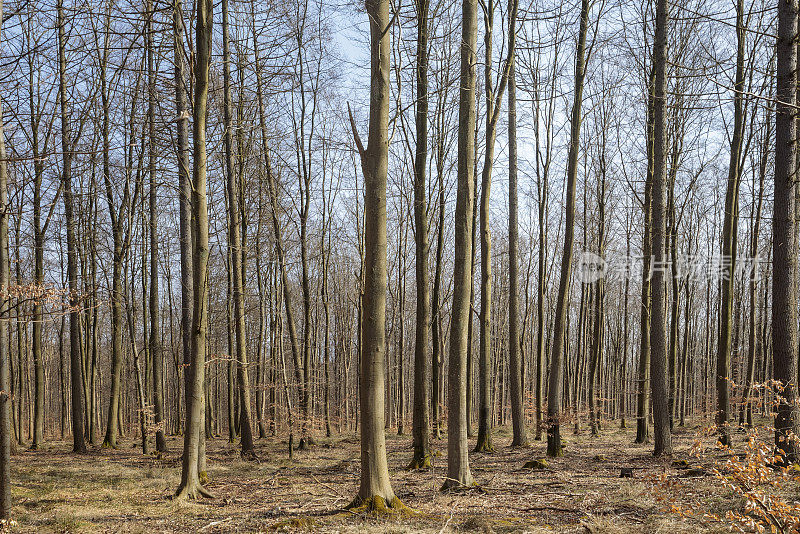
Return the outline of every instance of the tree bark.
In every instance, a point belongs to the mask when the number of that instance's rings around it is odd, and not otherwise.
[[[240,196],[238,179],[234,167],[232,109],[230,73],[230,52],[228,22],[228,0],[222,0],[224,111],[225,134],[224,139],[228,197],[229,201],[229,248],[232,276],[233,324],[235,335],[236,374],[239,394],[239,426],[241,441],[241,456],[250,459],[255,458],[251,421],[252,419],[245,326],[244,293],[244,283],[241,213],[239,203]]]
[[[414,159],[414,199],[416,291],[417,291],[414,360],[414,399],[412,427],[413,455],[409,468],[414,469],[428,468],[431,464],[430,439],[430,420],[428,390],[428,356],[429,330],[431,326],[430,297],[428,267],[428,238],[426,168],[428,153],[428,25],[429,0],[417,0],[416,5],[417,27],[416,78],[417,99],[416,104],[416,149]]]
[[[654,456],[671,455],[672,451],[671,436],[669,425],[669,406],[668,402],[666,336],[665,327],[665,273],[667,269],[665,250],[665,213],[664,194],[666,174],[666,104],[667,82],[666,66],[667,56],[668,0],[658,0],[656,8],[655,33],[653,52],[654,80],[653,97],[653,126],[654,134],[653,157],[652,228],[653,263],[652,268],[650,323],[651,357],[650,364],[654,427]]]
[[[508,86],[508,127],[509,159],[509,347],[509,365],[512,421],[513,431],[512,446],[524,447],[528,445],[527,433],[525,426],[523,398],[524,382],[522,374],[521,345],[519,329],[518,278],[519,274],[518,243],[518,205],[517,182],[518,173],[517,162],[515,58],[511,57]],[[509,31],[515,35],[516,19],[510,19]]]
[[[745,49],[746,39],[744,21],[744,0],[736,0],[736,25],[737,41],[736,70],[734,92],[734,124],[730,148],[729,172],[727,182],[722,240],[721,247],[721,285],[720,290],[721,298],[720,325],[717,352],[716,388],[717,392],[717,414],[716,421],[719,441],[724,445],[731,445],[729,424],[731,365],[731,324],[733,312],[734,287],[736,266],[739,200],[738,195],[742,172],[742,151],[745,123],[744,91],[745,85]]]
[[[462,34],[460,66],[457,183],[453,280],[453,293],[448,376],[448,463],[447,478],[443,486],[445,490],[474,484],[469,465],[467,437],[466,386],[466,372],[467,324],[470,319],[470,289],[472,285],[472,273],[469,265],[472,246],[472,229],[471,225],[474,193],[473,164],[475,150],[474,133],[476,121],[476,88],[477,12],[477,0],[462,0]]]
[[[548,456],[554,457],[563,456],[560,431],[561,401],[565,347],[565,333],[569,312],[569,299],[574,239],[575,193],[577,178],[578,154],[582,116],[581,112],[583,88],[586,69],[585,53],[589,19],[589,0],[582,0],[580,23],[575,62],[575,86],[571,120],[571,128],[567,175],[567,196],[565,208],[565,229],[563,254],[562,258],[553,337],[553,347],[550,366],[548,397],[548,441],[547,452]]]
[[[384,429],[384,389],[386,346],[387,232],[386,221],[386,192],[388,165],[388,130],[390,91],[389,87],[390,17],[388,0],[366,0],[366,7],[370,22],[370,62],[371,68],[369,130],[367,148],[362,147],[351,115],[354,136],[360,153],[364,180],[365,218],[364,232],[365,262],[362,325],[362,352],[360,365],[361,455],[361,473],[359,490],[350,507],[384,513],[389,509],[402,509],[403,505],[393,492],[389,478]]]
[[[2,102],[0,102],[0,519],[9,521],[11,513],[11,439],[12,433],[10,407],[10,358],[8,331],[9,303],[8,290],[10,275],[10,264],[8,236],[9,214],[7,157],[3,119]],[[3,4],[0,0],[0,43],[2,43]],[[63,24],[63,15],[58,18]]]
[[[70,340],[70,366],[73,440],[73,452],[82,454],[86,452],[84,429],[84,399],[82,386],[81,353],[80,298],[78,286],[77,243],[76,231],[77,225],[74,213],[74,205],[72,187],[72,174],[73,144],[70,123],[70,109],[67,101],[66,38],[64,12],[62,0],[57,1],[58,46],[61,120],[62,154],[63,166],[61,175],[64,201],[64,212],[66,224],[67,254],[67,274],[69,294]]]
[[[776,89],[774,202],[773,209],[773,271],[772,316],[773,370],[774,379],[780,388],[774,426],[776,446],[787,464],[794,462],[797,456],[797,444],[791,435],[800,433],[800,414],[796,405],[797,391],[797,324],[795,225],[795,198],[797,163],[797,129],[796,112],[798,75],[797,71],[798,59],[797,44],[798,22],[798,0],[778,0],[778,11]]]
[[[197,4],[195,74],[193,132],[194,151],[192,200],[193,246],[193,304],[191,342],[192,361],[190,367],[191,387],[187,393],[188,400],[187,404],[181,479],[176,495],[178,499],[191,499],[212,495],[201,485],[201,461],[204,456],[202,435],[204,431],[204,395],[208,308],[208,291],[207,270],[209,255],[209,227],[208,223],[207,188],[206,120],[208,101],[208,85],[211,55],[213,8],[211,0],[200,0]]]

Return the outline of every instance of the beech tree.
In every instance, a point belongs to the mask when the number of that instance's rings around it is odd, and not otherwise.
[[[398,510],[404,507],[393,491],[389,478],[384,429],[384,388],[386,345],[385,333],[386,313],[387,244],[386,239],[386,193],[388,158],[389,86],[391,33],[389,27],[392,23],[388,0],[366,0],[366,7],[370,22],[370,61],[371,83],[369,115],[369,132],[366,149],[361,143],[354,120],[350,115],[353,133],[360,157],[364,179],[365,225],[364,229],[365,271],[362,322],[362,354],[360,366],[361,454],[361,473],[359,491],[349,507],[384,513],[389,510]]]
[[[204,433],[204,393],[207,331],[208,327],[208,291],[207,272],[209,253],[208,237],[209,233],[207,191],[206,121],[208,100],[208,81],[211,57],[213,6],[212,1],[202,1],[197,4],[196,34],[195,79],[193,125],[193,185],[191,198],[193,293],[192,328],[191,344],[192,358],[189,369],[191,383],[187,390],[187,403],[181,475],[181,481],[176,493],[177,499],[195,499],[202,496],[211,497],[210,493],[201,485],[205,474],[200,471],[203,454],[201,450],[201,437]]]

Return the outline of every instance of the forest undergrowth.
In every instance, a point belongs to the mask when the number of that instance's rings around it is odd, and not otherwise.
[[[696,453],[708,421],[696,420],[689,426],[674,429],[675,453],[671,459],[653,459],[650,446],[634,445],[635,429],[620,430],[616,421],[607,422],[599,437],[568,434],[564,458],[545,459],[545,443],[534,441],[528,448],[510,448],[510,428],[495,428],[495,454],[471,454],[470,463],[479,487],[465,493],[449,494],[439,492],[445,472],[445,442],[434,440],[433,468],[423,473],[404,470],[412,453],[409,437],[387,431],[387,452],[395,492],[415,513],[387,519],[342,511],[357,491],[359,476],[359,442],[353,433],[320,438],[312,451],[295,452],[293,461],[287,459],[285,438],[256,440],[258,462],[241,461],[238,446],[218,437],[207,444],[213,499],[179,504],[170,498],[180,478],[180,437],[169,437],[169,452],[161,457],[141,455],[136,442],[126,438],[118,450],[95,448],[85,455],[70,454],[67,442],[48,442],[44,451],[20,450],[13,458],[13,471],[16,532],[266,532],[275,530],[337,532],[627,532],[727,532],[734,521],[723,520],[728,515],[745,513],[746,500],[715,471],[726,457],[746,457],[746,433],[734,432],[732,451],[705,449],[703,454]],[[792,478],[776,488],[789,502],[798,489]],[[540,469],[522,468],[527,461],[546,459]],[[620,478],[622,470],[631,471],[631,477]]]

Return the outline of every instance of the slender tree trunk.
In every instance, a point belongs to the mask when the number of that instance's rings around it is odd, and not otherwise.
[[[795,198],[797,163],[797,129],[796,112],[798,75],[797,71],[798,59],[797,45],[798,23],[798,0],[779,0],[778,7],[776,91],[775,164],[773,220],[773,272],[772,317],[773,376],[781,389],[774,422],[776,446],[787,464],[794,462],[797,455],[797,444],[791,435],[800,433],[800,414],[796,405],[797,391],[797,342],[796,257]]]
[[[496,130],[492,122],[494,101],[492,75],[493,55],[493,22],[495,7],[494,0],[487,0],[484,10],[484,48],[485,52],[484,67],[484,81],[486,116],[486,139],[484,164],[481,176],[481,189],[479,217],[480,221],[480,237],[481,259],[479,334],[478,375],[478,431],[475,452],[494,452],[491,436],[491,425],[492,367],[491,358],[492,352],[491,319],[492,294],[491,231],[489,226],[491,182]]]
[[[438,205],[437,241],[436,246],[436,262],[434,272],[434,280],[432,292],[432,320],[431,329],[432,357],[431,368],[432,372],[431,403],[431,416],[433,427],[433,436],[436,440],[441,438],[441,425],[440,402],[442,386],[441,381],[441,367],[444,342],[444,334],[442,326],[441,292],[443,261],[445,213],[444,156],[444,149],[441,142],[437,148]],[[471,382],[467,375],[467,398],[471,398],[469,386]]]
[[[601,364],[604,342],[605,319],[604,315],[605,287],[604,278],[595,281],[594,300],[594,319],[589,367],[589,414],[591,435],[598,436],[600,428],[599,417],[600,409],[597,404],[596,387],[598,368]],[[605,140],[606,132],[604,123],[600,133],[601,145],[599,160],[600,174],[597,190],[598,196],[598,256],[603,258],[605,254],[606,182]]]
[[[654,426],[654,456],[671,455],[672,449],[669,421],[665,319],[665,274],[666,270],[665,239],[665,212],[664,195],[666,172],[666,114],[667,78],[666,70],[667,56],[668,0],[658,0],[656,9],[655,36],[653,51],[654,81],[653,99],[654,103],[653,189],[652,194],[652,236],[653,258],[651,291],[652,295],[650,334],[652,355],[650,363]]]
[[[224,96],[224,111],[225,133],[224,137],[227,183],[229,206],[229,251],[232,275],[233,327],[235,334],[235,345],[236,373],[239,396],[239,426],[241,438],[241,456],[250,459],[255,457],[251,423],[252,418],[245,325],[244,295],[242,251],[242,233],[239,185],[234,166],[232,108],[230,73],[230,52],[228,22],[228,0],[222,0],[223,60]]]
[[[404,507],[393,492],[389,478],[384,429],[384,399],[387,266],[386,188],[388,164],[389,76],[390,31],[388,27],[391,23],[388,0],[366,0],[366,8],[370,20],[371,66],[371,82],[368,144],[365,150],[361,144],[351,115],[354,136],[360,153],[364,178],[365,218],[364,232],[365,268],[362,322],[362,353],[360,365],[361,453],[361,476],[359,490],[350,507],[360,507],[380,513],[386,512],[388,508],[399,509]]]
[[[755,380],[756,366],[757,360],[760,355],[760,337],[757,332],[758,324],[758,294],[759,265],[757,261],[759,250],[759,237],[762,214],[764,188],[764,184],[769,162],[769,144],[771,140],[772,128],[771,118],[768,112],[766,120],[764,140],[759,163],[757,197],[755,212],[752,219],[751,227],[750,260],[754,262],[748,283],[749,300],[750,304],[747,366],[745,388],[745,403],[740,418],[740,424],[745,423],[749,429],[753,427],[753,387]]]
[[[153,20],[155,12],[152,0],[147,0],[146,5],[145,39],[146,43],[148,78],[148,146],[149,162],[148,166],[149,184],[149,229],[150,277],[149,300],[149,348],[152,367],[154,421],[156,428],[156,450],[163,453],[167,450],[164,431],[163,351],[161,346],[159,288],[158,249],[159,242],[158,229],[156,161],[156,129],[155,125],[156,105],[156,79],[153,37]]]
[[[474,134],[476,119],[476,94],[477,0],[462,0],[462,34],[460,68],[457,184],[453,280],[453,293],[448,376],[448,463],[447,478],[442,489],[473,485],[473,480],[469,465],[467,437],[466,386],[466,372],[467,324],[470,319],[469,299],[472,282],[472,273],[469,267],[472,245],[472,229],[471,225],[474,193],[473,164],[475,151]]]
[[[519,318],[518,303],[518,210],[517,175],[516,102],[515,58],[510,58],[510,66],[508,86],[508,108],[509,176],[509,312],[509,365],[511,400],[511,410],[513,430],[512,446],[523,447],[529,445],[525,425],[523,400],[524,382],[522,373],[521,354],[522,347],[518,325]],[[515,33],[516,20],[509,20],[509,31]]]
[[[0,101],[0,520],[9,521],[11,513],[11,437],[12,433],[10,411],[10,354],[8,340],[8,323],[10,299],[7,297],[10,278],[10,264],[8,236],[9,216],[7,156],[3,120],[2,103]],[[0,0],[0,43],[2,43],[3,4]],[[63,24],[63,15],[58,18]]]
[[[178,499],[190,499],[211,495],[201,486],[201,460],[205,457],[203,435],[204,419],[204,395],[208,308],[208,292],[207,269],[209,255],[207,191],[206,121],[208,100],[208,87],[211,53],[213,12],[211,0],[200,0],[197,4],[194,108],[193,129],[194,152],[192,202],[193,244],[193,301],[191,347],[192,359],[189,371],[191,378],[191,388],[187,388],[187,404],[181,479],[176,495]]]
[[[66,37],[64,12],[62,0],[57,1],[57,13],[59,69],[62,150],[63,166],[61,173],[66,227],[67,251],[67,274],[69,293],[70,341],[70,363],[73,443],[73,453],[86,453],[84,431],[84,398],[82,388],[81,355],[80,298],[78,286],[78,278],[76,225],[72,187],[72,134],[70,124],[70,112],[67,100],[66,45]]]
[[[414,359],[414,399],[412,427],[413,441],[413,457],[408,469],[422,469],[430,467],[431,454],[430,449],[430,420],[428,390],[428,356],[429,330],[431,322],[428,264],[428,238],[426,168],[428,153],[428,23],[429,0],[420,0],[416,2],[417,29],[416,74],[416,150],[414,158],[414,212],[416,253],[415,258],[416,288],[417,293]]]
[[[731,445],[729,426],[731,365],[731,325],[733,310],[734,288],[734,274],[736,270],[736,249],[739,203],[738,194],[742,171],[741,159],[745,124],[744,90],[745,86],[745,51],[746,39],[744,23],[744,0],[736,0],[736,24],[737,40],[736,73],[734,92],[734,127],[732,135],[728,178],[727,182],[723,231],[721,247],[721,303],[719,336],[717,348],[717,371],[716,375],[717,409],[716,423],[720,442],[724,445]]]
[[[581,14],[575,65],[575,87],[572,114],[567,176],[567,190],[564,245],[560,275],[559,289],[557,298],[549,381],[548,398],[548,440],[547,455],[554,457],[563,455],[560,430],[562,384],[563,380],[565,333],[569,312],[569,299],[573,252],[574,232],[575,193],[577,178],[578,154],[582,116],[581,112],[583,88],[586,69],[585,50],[589,19],[590,0],[582,0]]]
[[[650,361],[651,357],[650,336],[651,283],[650,264],[652,252],[652,197],[653,175],[653,87],[654,79],[652,73],[649,78],[648,91],[648,117],[646,125],[646,135],[648,163],[645,185],[643,211],[643,248],[640,320],[640,350],[637,374],[638,380],[637,403],[637,431],[635,443],[645,444],[649,442],[650,434],[648,419],[650,411]]]
[[[289,283],[280,220],[280,208],[278,202],[278,189],[277,179],[272,170],[268,140],[269,136],[266,124],[266,112],[264,102],[264,91],[257,36],[256,31],[253,27],[254,57],[256,76],[256,87],[259,121],[259,126],[261,133],[262,155],[264,161],[270,200],[271,215],[277,261],[280,268],[282,289],[286,319],[289,330],[290,345],[293,359],[295,380],[297,384],[299,399],[303,402],[305,385],[304,377],[296,326],[292,309],[292,295]],[[254,6],[251,2],[251,11]],[[250,15],[254,17],[252,10]]]

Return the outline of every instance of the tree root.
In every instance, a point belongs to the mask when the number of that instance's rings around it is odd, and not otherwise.
[[[480,453],[490,454],[496,452],[490,440],[486,440],[477,444],[473,452]]]
[[[214,495],[203,487],[199,482],[189,483],[178,488],[172,500],[180,501],[193,500],[197,500],[203,497],[213,499]]]
[[[414,511],[403,503],[398,497],[394,496],[388,502],[383,496],[375,495],[365,499],[357,495],[354,499],[345,509],[349,513],[355,515],[369,515],[375,517],[407,517],[415,515]]]
[[[118,448],[116,443],[112,443],[109,439],[105,438],[101,446],[101,448],[106,449],[117,450]]]
[[[258,462],[259,460],[254,450],[250,449],[251,450],[243,450],[241,453],[241,458],[246,461],[253,461]]]
[[[464,484],[457,480],[449,478],[447,478],[440,489],[440,491],[444,493],[459,494],[472,493],[470,492],[486,493],[474,480],[466,484]]]

